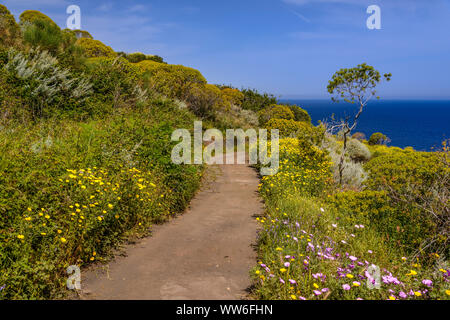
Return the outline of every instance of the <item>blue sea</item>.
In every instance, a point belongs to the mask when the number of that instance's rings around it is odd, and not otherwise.
[[[410,146],[417,150],[423,151],[427,151],[439,149],[445,139],[450,139],[450,101],[437,101],[431,100],[427,101],[387,100],[379,100],[370,102],[364,111],[354,132],[363,132],[368,139],[373,132],[381,132],[389,137],[391,140],[390,146],[405,147]],[[307,110],[316,125],[319,120],[330,119],[333,113],[336,119],[341,119],[348,115],[354,115],[357,107],[343,102],[335,103],[330,100],[285,100],[281,101],[298,105]]]

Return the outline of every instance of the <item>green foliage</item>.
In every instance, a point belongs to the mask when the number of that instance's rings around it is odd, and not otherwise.
[[[66,108],[76,108],[76,106],[83,103],[86,97],[90,95],[92,86],[85,77],[76,77],[72,75],[70,71],[59,67],[57,59],[53,57],[46,51],[31,50],[27,55],[12,49],[9,52],[8,63],[2,68],[8,74],[9,82],[17,86],[20,96],[27,102],[34,117],[39,117],[49,115],[57,109]]]
[[[235,106],[239,107],[242,105],[244,98],[244,94],[237,89],[231,88],[222,88],[221,91],[222,98],[224,102],[227,107]]]
[[[290,110],[293,112],[295,121],[299,121],[304,122],[311,123],[311,118],[307,111],[298,106],[294,105],[289,105]]]
[[[31,25],[37,22],[41,22],[44,21],[51,25],[54,29],[59,28],[55,22],[50,18],[46,15],[38,11],[32,10],[28,10],[23,12],[20,16],[20,23],[22,26]]]
[[[278,119],[272,119],[266,124],[264,128],[269,132],[274,129],[278,129],[280,137],[290,137],[294,136],[316,144],[320,142],[323,138],[325,132],[323,127],[314,127],[304,122],[299,122],[294,120]]]
[[[99,57],[99,58],[90,58],[87,63],[87,73],[92,74],[92,79],[93,89],[99,99],[115,107],[123,106],[133,104],[136,100],[139,89],[139,70],[135,65],[130,63],[125,58],[111,58]]]
[[[247,110],[251,110],[257,112],[268,107],[272,105],[276,105],[278,101],[273,95],[266,93],[261,94],[257,90],[253,89],[244,89],[240,91],[244,94],[244,99],[242,104],[242,108]]]
[[[334,74],[328,84],[327,89],[330,94],[335,94],[334,101],[338,101],[342,99],[347,102],[352,103],[356,102],[366,104],[366,101],[376,94],[376,86],[381,80],[381,74],[371,66],[364,63],[349,69],[345,68],[341,69]],[[392,74],[386,74],[383,76],[386,81],[390,81]]]
[[[83,30],[73,30],[73,32],[75,35],[77,39],[83,38],[94,39],[92,35],[87,31]]]
[[[269,112],[270,114],[269,119],[277,119],[294,120],[294,115],[293,113],[288,106],[282,105],[274,105]]]
[[[155,108],[145,108],[107,115],[99,121],[91,120],[84,123],[67,120],[46,121],[35,125],[14,126],[0,131],[0,167],[3,173],[0,177],[0,282],[5,286],[1,293],[2,299],[40,299],[61,298],[65,288],[66,270],[69,265],[83,266],[95,260],[102,261],[112,247],[130,233],[147,235],[150,224],[162,221],[183,210],[198,187],[201,176],[201,167],[173,165],[170,158],[174,143],[170,141],[171,132],[178,127],[188,128],[192,126],[193,118],[189,113],[178,110],[173,104],[154,101]]]
[[[422,242],[436,234],[440,221],[437,224],[433,214],[424,214],[423,208],[430,197],[448,187],[440,184],[447,183],[444,177],[448,177],[450,170],[448,166],[442,161],[440,153],[410,152],[395,152],[375,157],[364,166],[370,173],[369,178],[366,182],[368,188],[387,192],[397,208],[396,217],[402,223],[398,225],[405,231],[402,241],[413,249],[418,247]]]
[[[62,46],[64,38],[60,28],[55,24],[49,21],[36,19],[31,24],[27,24],[24,31],[23,36],[24,42],[34,48],[38,47],[42,49],[50,52],[54,54],[58,53],[59,49],[63,49]]]
[[[223,102],[221,96],[221,92],[219,88],[213,85],[209,84],[192,84],[186,97],[186,101],[190,110],[196,115],[204,119],[213,121],[215,119],[215,115],[216,111],[220,106]]]
[[[152,61],[160,63],[164,63],[163,58],[159,57],[161,56],[153,55],[148,55],[138,52],[137,53],[125,54],[124,55],[124,56],[129,62],[134,63],[138,63],[144,61]]]
[[[379,132],[377,132],[372,134],[368,142],[370,146],[371,145],[376,145],[387,144],[390,140],[387,136]]]
[[[292,111],[290,110],[289,106],[281,105],[273,105],[267,107],[263,109],[258,112],[259,120],[260,125],[265,125],[269,120],[273,119],[277,119],[294,120],[294,115]]]
[[[102,43],[101,41],[88,38],[81,38],[77,40],[77,45],[82,48],[84,53],[86,57],[91,58],[100,57],[104,57],[111,58],[116,56],[116,54],[112,48]]]
[[[206,80],[198,70],[180,65],[170,65],[159,63],[152,61],[143,61],[137,64],[145,74],[144,75],[147,79],[147,86],[152,91],[166,96],[170,98],[176,98],[182,100],[186,100],[192,87],[196,85],[206,85]]]
[[[10,12],[5,6],[0,4],[0,31],[1,29],[0,38],[0,46],[8,47],[10,46],[17,45],[20,39],[20,30],[18,25],[15,20],[13,15]]]

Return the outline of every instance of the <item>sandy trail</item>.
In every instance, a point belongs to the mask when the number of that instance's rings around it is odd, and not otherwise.
[[[250,284],[249,271],[255,264],[256,254],[253,247],[256,243],[257,225],[254,216],[262,214],[263,206],[257,192],[259,180],[255,170],[246,165],[220,165],[209,168],[217,174],[215,180],[204,186],[191,203],[190,208],[181,216],[166,224],[154,227],[153,235],[125,248],[126,256],[119,256],[106,265],[84,272],[82,278],[83,299],[104,299],[175,300],[222,299],[227,300],[245,298]]]

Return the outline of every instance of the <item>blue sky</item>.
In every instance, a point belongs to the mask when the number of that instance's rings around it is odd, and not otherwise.
[[[133,0],[129,1],[63,0],[0,0],[5,5],[17,16],[26,9],[40,10],[48,15],[63,28],[67,20],[66,7],[71,4],[79,5],[82,12],[82,29],[88,30],[97,39],[119,51],[158,54],[170,63],[187,65],[200,70],[210,83],[231,84],[237,87],[250,87],[288,98],[328,98],[326,86],[333,73],[341,67],[351,67],[363,62],[373,65],[382,72],[392,72],[392,81],[380,86],[380,95],[385,98],[434,99],[450,99],[450,0],[263,0],[184,0]],[[382,30],[367,30],[367,7],[373,3],[381,7]]]

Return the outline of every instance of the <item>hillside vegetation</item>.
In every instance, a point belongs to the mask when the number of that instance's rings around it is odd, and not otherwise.
[[[168,64],[159,56],[146,54],[117,52],[93,37],[87,30],[63,30],[47,16],[37,11],[24,11],[18,24],[5,6],[0,5],[0,168],[0,299],[43,299],[64,297],[68,269],[70,265],[84,266],[90,263],[107,259],[112,249],[129,236],[148,235],[149,227],[183,211],[199,187],[203,171],[203,166],[176,165],[171,162],[171,152],[175,143],[170,141],[172,132],[179,128],[193,129],[194,120],[205,120],[205,127],[247,127],[257,118],[255,113],[240,108],[244,95],[237,89],[223,89],[208,83],[199,71],[185,66]]]

